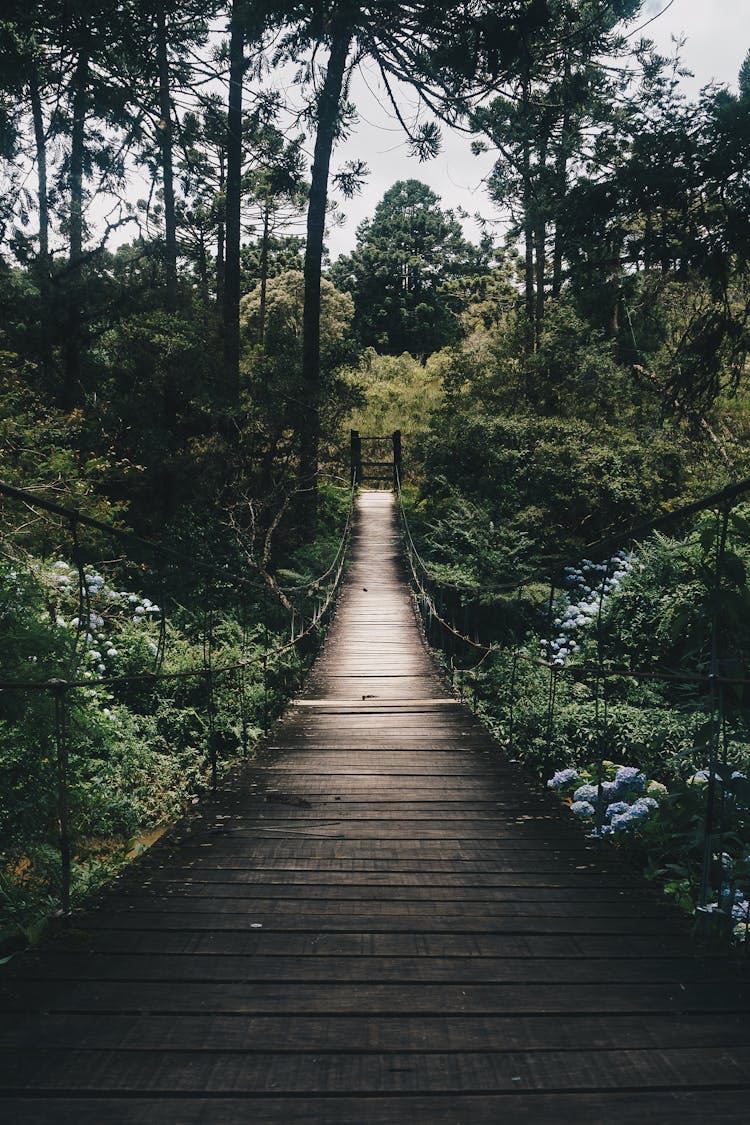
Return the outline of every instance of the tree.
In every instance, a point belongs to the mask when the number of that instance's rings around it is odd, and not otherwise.
[[[663,389],[666,409],[701,415],[726,383],[738,383],[750,345],[750,280],[748,273],[750,242],[748,175],[750,168],[750,101],[720,88],[706,87],[696,104],[689,104],[681,92],[679,59],[668,60],[652,54],[647,60],[644,81],[615,154],[603,154],[594,167],[571,188],[564,222],[571,288],[580,310],[590,319],[603,325],[605,316],[622,356],[648,372]],[[621,310],[628,319],[626,331],[621,331]]]
[[[385,194],[372,219],[361,224],[357,231],[357,247],[350,256],[339,259],[330,273],[339,286],[353,294],[355,305],[355,328],[360,343],[392,355],[407,352],[422,358],[459,338],[461,331],[459,316],[464,306],[459,286],[450,285],[489,269],[489,247],[477,248],[464,238],[460,224],[452,211],[442,211],[439,197],[420,181],[398,181]]]
[[[567,211],[567,192],[572,165],[580,168],[590,151],[588,135],[612,134],[620,96],[629,76],[602,62],[603,57],[613,61],[625,50],[625,43],[615,31],[617,22],[632,15],[640,6],[640,0],[623,0],[604,6],[584,0],[574,5],[567,0],[549,0],[549,26],[540,34],[528,36],[509,90],[472,114],[472,127],[498,149],[499,157],[489,183],[491,198],[512,216],[511,238],[520,236],[522,245],[524,300],[528,351],[534,351],[541,332],[547,295],[559,296],[563,281],[564,243],[561,221]],[[476,142],[477,149],[485,149],[485,142]]]
[[[404,127],[414,153],[422,159],[435,154],[440,144],[440,131],[432,119],[411,128],[400,111],[392,86],[394,79],[408,83],[432,112],[452,123],[464,115],[471,100],[485,94],[492,84],[513,71],[528,35],[548,25],[547,5],[535,1],[521,5],[463,0],[451,5],[431,0],[406,3],[387,0],[371,3],[344,1],[283,5],[286,17],[295,23],[285,48],[296,59],[302,47],[325,44],[329,57],[310,113],[317,127],[309,201],[305,261],[305,318],[303,348],[303,372],[308,398],[308,421],[303,437],[299,478],[312,488],[316,478],[319,435],[320,363],[320,278],[330,163],[333,146],[350,116],[346,100],[350,68],[366,56],[375,61],[396,116]],[[314,503],[306,507],[314,515]]]
[[[254,431],[263,434],[264,481],[269,484],[275,460],[288,458],[293,451],[297,453],[304,433],[308,404],[302,369],[302,349],[304,326],[304,275],[300,271],[288,270],[268,280],[266,294],[263,301],[259,285],[241,300],[242,337],[245,342],[242,359],[242,370],[249,393],[245,400],[254,422]],[[350,352],[347,342],[354,310],[351,296],[337,289],[324,277],[321,281],[321,367],[326,392],[322,404],[322,416],[333,429],[340,425],[344,401],[352,402],[351,389],[336,375],[336,368]]]
[[[298,219],[305,207],[305,186],[303,176],[302,135],[287,143],[281,130],[269,123],[263,127],[256,139],[256,159],[246,178],[250,204],[250,215],[256,215],[261,229],[258,238],[258,274],[260,305],[259,344],[264,344],[266,309],[266,292],[273,246],[288,227]]]

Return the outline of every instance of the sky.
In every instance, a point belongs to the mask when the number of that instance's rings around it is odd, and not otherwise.
[[[334,150],[333,171],[353,156],[366,159],[371,173],[359,197],[341,204],[348,221],[342,227],[328,231],[327,242],[332,259],[353,249],[357,223],[371,215],[386,189],[399,179],[415,178],[427,183],[441,198],[444,207],[462,208],[471,215],[478,211],[485,220],[496,223],[499,219],[481,184],[493,165],[491,153],[476,157],[470,152],[470,140],[457,132],[443,132],[443,149],[436,159],[422,163],[409,156],[400,127],[386,108],[384,95],[373,72],[364,71],[352,84],[351,98],[357,106],[360,120],[349,139]],[[647,0],[637,25],[657,16],[641,34],[653,39],[659,51],[670,56],[674,48],[672,37],[687,37],[682,53],[685,64],[695,75],[682,81],[688,96],[694,96],[702,86],[716,79],[736,89],[737,74],[750,45],[750,0],[671,0]],[[470,220],[463,223],[468,237],[477,237],[478,225]],[[404,97],[413,101],[413,96],[404,90]]]
[[[325,240],[331,260],[355,248],[357,224],[372,215],[384,192],[399,179],[415,178],[424,182],[440,197],[444,208],[463,209],[470,216],[478,213],[500,241],[504,223],[485,192],[483,182],[495,162],[491,153],[472,155],[469,136],[444,128],[442,150],[436,158],[422,163],[409,154],[401,128],[389,110],[384,92],[372,67],[363,66],[354,76],[349,96],[357,108],[359,120],[347,140],[339,144],[333,154],[332,173],[350,159],[364,159],[371,171],[360,194],[354,199],[339,202],[346,221],[340,226],[329,225]],[[735,89],[739,70],[750,45],[750,0],[646,0],[636,27],[649,22],[641,34],[653,39],[661,53],[670,55],[674,48],[672,37],[686,37],[682,58],[695,77],[682,79],[687,96],[695,96],[701,87],[715,79]],[[87,217],[95,228],[102,228],[113,202],[101,197],[93,201]],[[414,92],[402,87],[399,106],[407,119],[419,110]],[[107,243],[111,249],[135,237],[132,223],[119,228]],[[470,218],[463,220],[465,234],[476,241],[481,225]],[[148,187],[144,181],[134,183],[135,195],[145,195]],[[308,136],[306,148],[310,157],[314,138]],[[294,89],[287,85],[285,93],[295,102]],[[304,216],[297,231],[304,234]]]

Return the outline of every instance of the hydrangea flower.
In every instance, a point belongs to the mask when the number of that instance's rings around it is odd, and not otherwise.
[[[618,801],[609,805],[606,810],[605,816],[607,820],[611,820],[613,816],[626,813],[630,807],[625,801]]]
[[[573,795],[574,802],[596,802],[598,797],[598,791],[597,786],[586,783],[578,788]]]
[[[707,783],[710,778],[710,770],[702,769],[695,772],[692,776],[687,779],[689,784],[700,784]]]
[[[740,923],[747,923],[750,918],[750,903],[747,899],[743,899],[732,906],[731,915],[733,921]]]
[[[635,556],[620,550],[605,563],[595,563],[589,559],[583,559],[580,567],[569,566],[565,568],[567,589],[563,593],[565,607],[554,619],[555,626],[560,631],[558,636],[549,642],[542,642],[542,651],[554,665],[563,664],[578,647],[572,648],[573,634],[576,630],[589,628],[599,615],[600,607],[604,600],[618,591],[624,578],[636,564]]]
[[[577,800],[572,803],[569,810],[576,816],[582,819],[593,817],[595,813],[595,808],[589,801]]]
[[[574,768],[568,768],[557,772],[548,780],[547,787],[553,789],[560,789],[576,781],[580,776],[578,770]]]
[[[646,785],[646,779],[644,774],[637,767],[623,766],[617,770],[614,781],[615,787],[619,790],[628,790],[640,793],[644,792]]]

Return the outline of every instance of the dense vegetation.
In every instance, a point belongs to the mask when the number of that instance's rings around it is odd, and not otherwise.
[[[705,900],[705,807],[699,774],[717,754],[725,760],[720,809],[733,890],[746,893],[747,822],[741,776],[748,768],[744,689],[723,706],[718,739],[715,692],[674,680],[608,679],[607,694],[570,670],[596,661],[694,676],[717,670],[709,639],[720,637],[724,673],[747,677],[747,512],[735,511],[722,547],[707,514],[642,544],[594,614],[598,558],[585,564],[586,544],[674,508],[748,472],[746,359],[750,337],[750,60],[733,91],[710,86],[691,104],[680,94],[680,60],[663,58],[633,31],[638,0],[469,3],[207,3],[7,4],[0,19],[0,477],[7,483],[171,547],[171,557],[5,499],[0,614],[9,640],[0,656],[3,682],[88,678],[65,711],[75,895],[150,830],[186,807],[219,762],[250,753],[267,719],[294,687],[308,654],[283,653],[261,679],[262,652],[280,645],[315,608],[315,588],[289,593],[329,567],[345,522],[347,429],[405,433],[410,518],[433,579],[453,584],[443,603],[500,646],[471,683],[487,719],[542,776],[577,769],[555,785],[600,834],[624,821],[652,869],[668,875],[676,847],[690,855],[672,880],[687,906]],[[363,160],[331,165],[336,142],[356,125],[350,76],[363,59],[375,69],[412,153],[421,160],[439,152],[442,128],[460,127],[497,158],[488,189],[508,236],[467,240],[457,214],[416,178],[395,183],[357,233],[356,248],[332,264],[325,257],[326,226],[368,173]],[[0,886],[7,916],[29,931],[59,893],[59,714],[50,691],[12,689],[0,703]],[[537,578],[565,561],[578,568],[552,598]],[[719,612],[711,577],[720,551],[725,568]],[[549,722],[549,671],[530,657],[555,665],[555,713]],[[624,807],[609,814],[600,804],[605,781]],[[422,104],[415,124],[404,108],[404,85]],[[212,581],[194,563],[215,567],[239,581]],[[520,598],[496,591],[533,575]],[[207,662],[233,672],[212,678]]]

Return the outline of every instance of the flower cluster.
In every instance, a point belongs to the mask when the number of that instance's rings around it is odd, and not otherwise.
[[[559,790],[580,779],[580,775],[578,770],[574,768],[568,768],[561,771],[556,772],[553,776],[547,783],[547,787],[555,790]]]
[[[748,893],[731,882],[722,888],[718,901],[707,904],[705,910],[717,914],[722,914],[729,918],[732,928],[732,935],[736,942],[746,943],[750,942],[750,903]],[[750,862],[750,855],[744,863]],[[725,857],[731,861],[732,857]]]
[[[699,769],[687,779],[688,784],[699,785],[706,784],[710,781],[711,773],[710,769]],[[741,780],[746,781],[748,776],[741,771],[736,770],[732,772],[730,780],[735,781]],[[717,771],[714,777],[719,781],[723,780]]]
[[[96,612],[92,609],[91,620],[100,629],[104,623],[101,614],[109,607],[123,609],[132,614],[132,622],[139,623],[148,619],[149,615],[159,614],[161,609],[148,598],[126,591],[117,591],[108,585],[104,577],[95,571],[91,570],[84,573],[85,592],[91,605],[95,605],[100,612]],[[51,566],[50,576],[53,587],[64,596],[78,595],[79,579],[78,571],[64,560],[59,560]],[[77,628],[79,619],[73,618],[71,623]]]
[[[593,822],[600,810],[602,825],[594,831],[603,835],[618,834],[640,826],[659,806],[659,800],[667,794],[666,787],[655,781],[648,782],[644,773],[636,767],[619,765],[606,761],[603,765],[604,775],[600,781],[593,781],[592,771],[570,768],[559,771],[548,781],[547,785],[568,801],[572,814],[584,821]]]
[[[558,633],[551,641],[541,641],[542,655],[554,665],[561,666],[581,647],[575,637],[577,631],[586,628],[596,621],[600,607],[608,596],[618,591],[623,580],[636,564],[637,560],[634,554],[620,551],[607,561],[599,564],[585,558],[580,568],[566,567],[566,588],[562,595],[564,607],[553,620]]]
[[[57,615],[56,624],[59,628],[80,632],[84,645],[82,677],[91,679],[106,674],[120,653],[110,637],[111,625],[128,618],[135,625],[143,624],[161,613],[160,607],[147,598],[125,590],[119,591],[108,585],[104,577],[93,569],[87,569],[83,576],[87,606],[85,617]],[[80,577],[77,569],[64,560],[57,560],[44,575],[63,603],[74,604],[78,602]],[[157,647],[150,642],[149,646],[154,654]]]

